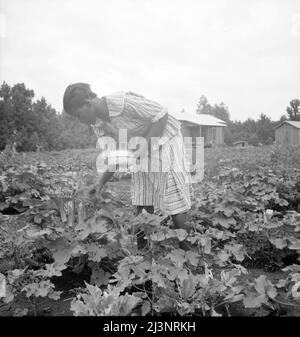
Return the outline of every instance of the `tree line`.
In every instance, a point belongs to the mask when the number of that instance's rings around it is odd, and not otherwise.
[[[265,114],[262,112],[257,120],[250,118],[243,122],[239,121],[232,121],[230,118],[230,113],[228,107],[223,103],[211,105],[204,94],[200,98],[196,108],[196,113],[203,114],[209,114],[226,122],[227,126],[224,130],[224,140],[227,145],[231,145],[237,141],[245,140],[249,142],[249,144],[256,146],[260,144],[271,144],[275,138],[275,132],[274,127],[284,120],[300,121],[300,99],[294,99],[289,102],[290,105],[285,109],[287,114],[282,115],[279,121],[273,121]]]
[[[2,150],[7,146],[14,146],[17,151],[32,151],[41,150],[45,151],[58,150],[69,148],[82,148],[92,146],[96,144],[96,139],[91,128],[80,123],[74,118],[65,113],[59,113],[42,97],[34,102],[34,91],[27,88],[24,83],[19,83],[10,87],[7,83],[3,82],[0,89],[0,150]]]
[[[7,146],[12,146],[18,151],[42,151],[61,150],[69,148],[79,148],[94,147],[96,144],[96,138],[91,128],[78,122],[75,118],[63,112],[59,114],[43,97],[34,101],[35,94],[33,90],[26,88],[25,83],[18,83],[12,86],[3,81],[0,90],[0,152]],[[274,142],[274,126],[281,121],[286,119],[295,120],[300,120],[299,107],[300,109],[300,100],[292,100],[287,108],[287,116],[283,115],[279,121],[273,121],[267,116],[263,114],[256,120],[249,118],[245,122],[235,121],[231,121],[228,107],[223,103],[211,105],[203,94],[198,103],[196,110],[197,113],[210,114],[226,122],[227,126],[224,130],[225,144],[230,145],[239,140],[247,140],[252,145],[267,144]]]

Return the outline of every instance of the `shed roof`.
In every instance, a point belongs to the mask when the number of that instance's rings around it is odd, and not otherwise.
[[[194,124],[206,126],[226,126],[227,124],[222,120],[215,117],[211,115],[205,114],[201,114],[182,112],[170,112],[171,115],[177,119],[181,121],[186,121]]]
[[[288,120],[281,122],[281,123],[274,127],[274,129],[278,128],[279,127],[285,123],[286,123],[294,127],[299,128],[300,128],[300,121],[289,121]]]

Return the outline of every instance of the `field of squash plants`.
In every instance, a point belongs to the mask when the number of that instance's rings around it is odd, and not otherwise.
[[[262,147],[205,149],[205,173],[203,181],[194,185],[193,205],[188,217],[188,223],[192,229],[189,234],[184,229],[174,230],[171,221],[157,214],[144,213],[137,215],[130,201],[129,185],[130,181],[126,175],[114,177],[107,185],[97,200],[93,202],[82,201],[76,192],[94,181],[96,176],[95,163],[97,152],[93,149],[43,153],[12,153],[5,151],[0,154],[0,316],[141,316],[184,316],[188,315],[207,316],[300,316],[300,148]],[[135,233],[140,230],[145,231],[148,241],[144,250],[138,250]],[[188,250],[181,249],[180,241],[190,246]]]

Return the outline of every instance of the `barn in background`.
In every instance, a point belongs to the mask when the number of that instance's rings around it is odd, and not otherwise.
[[[223,145],[224,143],[224,127],[226,127],[226,123],[219,119],[207,114],[195,114],[183,112],[179,112],[177,113],[169,113],[181,122],[181,128],[183,137],[191,137],[192,144],[192,152],[188,151],[187,153],[191,170],[194,174],[192,178],[194,182],[198,182],[202,180],[204,175],[204,146]],[[203,142],[196,142],[196,137],[204,137]]]
[[[182,125],[182,132],[184,137],[191,137],[194,145],[197,137],[204,137],[204,145],[224,145],[224,127],[226,127],[226,123],[224,121],[217,118],[211,115],[205,114],[195,114],[183,112],[178,112],[176,113],[172,113],[170,114],[180,121]]]
[[[288,121],[286,120],[281,123],[275,127],[275,142],[278,144],[285,145],[287,146],[292,145],[296,146],[296,145],[300,146],[300,121]]]

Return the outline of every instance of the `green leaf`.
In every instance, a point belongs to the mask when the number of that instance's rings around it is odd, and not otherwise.
[[[182,268],[182,267],[185,261],[186,263],[186,258],[184,257],[185,253],[183,250],[179,249],[174,249],[171,253],[167,254],[166,258],[169,258],[177,267]]]
[[[26,230],[26,233],[29,238],[38,238],[45,235],[49,235],[52,234],[52,231],[49,229],[40,230],[36,229],[30,229]]]
[[[215,212],[220,212],[224,214],[225,216],[229,218],[230,217],[234,214],[234,209],[232,207],[228,206],[227,206],[223,203],[219,205],[218,205],[215,210]]]
[[[277,296],[277,292],[275,287],[273,285],[270,280],[267,279],[266,275],[261,275],[256,279],[255,280],[255,288],[260,294],[265,295],[265,293],[268,297],[272,298],[274,298]]]
[[[47,277],[49,278],[55,276],[62,276],[62,272],[61,271],[66,268],[66,266],[57,264],[58,263],[53,263],[51,264],[46,264],[46,269],[42,269],[37,272],[36,275],[39,276]]]
[[[43,218],[39,215],[38,214],[34,216],[34,222],[38,224],[42,224],[41,223],[43,220]]]
[[[234,269],[227,272],[223,270],[221,272],[221,281],[227,286],[232,286],[236,280],[236,276],[238,276],[240,274],[238,270]]]
[[[79,236],[81,240],[83,240],[89,236],[90,234],[97,233],[106,233],[110,227],[110,224],[108,219],[109,218],[96,215],[91,219],[90,219],[80,226],[78,225],[75,229],[80,230],[80,234]]]
[[[224,217],[216,216],[213,221],[214,225],[216,225],[220,224],[222,227],[227,228],[236,224],[236,220],[232,217],[228,218]]]
[[[231,245],[225,245],[225,249],[226,249],[232,253],[237,261],[241,261],[240,262],[244,260],[245,250],[243,245],[239,244],[235,244]]]
[[[20,276],[24,275],[25,269],[16,269],[12,270],[9,270],[7,276],[8,283],[13,284]],[[0,274],[0,283],[1,281],[1,275],[5,276],[2,274]]]
[[[288,248],[294,250],[300,250],[300,240],[296,238],[289,238],[289,239],[291,243],[291,244],[288,245]]]
[[[300,297],[300,281],[297,282],[292,286],[291,291],[293,298],[299,299]]]
[[[271,286],[266,290],[267,295],[271,298],[274,299],[277,295],[277,291],[275,287]]]
[[[171,229],[169,229],[167,230],[165,235],[167,239],[171,238],[176,237],[177,234],[176,234],[175,230]]]
[[[289,271],[297,273],[298,271],[300,274],[300,265],[293,264],[293,265],[283,268],[282,271],[286,272]]]
[[[153,283],[158,284],[156,285],[162,288],[166,288],[166,284],[164,279],[159,273],[155,272],[153,274],[152,272],[150,276]]]
[[[16,308],[14,311],[13,316],[15,317],[19,317],[26,316],[28,314],[29,310],[26,308]]]
[[[234,294],[234,292],[233,292],[229,294],[224,298],[224,300],[228,300],[231,303],[237,302],[242,300],[244,298],[244,294]]]
[[[276,287],[281,288],[285,287],[287,285],[288,281],[287,279],[280,279],[276,285]]]
[[[187,237],[188,233],[187,234],[186,230],[182,229],[176,229],[176,231],[175,229],[176,235],[179,240],[180,241],[186,240],[184,239]]]
[[[53,287],[54,289],[54,285],[48,280],[46,281],[42,281],[39,283],[32,283],[25,286],[21,291],[25,291],[27,297],[35,296],[36,297],[46,297],[52,290]]]
[[[268,285],[268,281],[266,275],[261,275],[256,279],[255,280],[255,288],[258,292],[259,293],[264,295],[265,293],[265,289]]]
[[[103,258],[107,256],[107,252],[105,248],[98,247],[100,246],[94,243],[92,243],[87,246],[87,251],[89,255],[89,260],[96,262],[100,262]]]
[[[182,293],[183,297],[186,299],[187,299],[194,294],[196,288],[196,284],[197,284],[194,279],[194,278],[190,276],[189,278],[183,280]]]
[[[9,303],[13,301],[15,296],[13,287],[11,285],[7,284],[6,287],[6,291],[4,299],[3,297],[2,299],[4,303]]]
[[[91,315],[91,311],[88,306],[88,305],[83,302],[84,301],[79,300],[75,300],[73,299],[71,303],[70,309],[74,312],[74,316],[86,316]]]
[[[159,232],[151,234],[150,237],[152,241],[162,241],[166,239],[166,238],[163,232],[161,231],[159,231]]]
[[[158,312],[173,312],[177,306],[176,304],[176,300],[177,299],[164,296],[161,296],[155,306],[155,310]]]
[[[141,301],[141,299],[133,295],[129,295],[127,294],[123,296],[121,296],[118,298],[119,306],[119,315],[122,316],[128,316],[132,311]]]
[[[111,274],[106,272],[102,269],[97,266],[96,268],[96,266],[92,268],[91,283],[97,285],[97,286],[106,285],[109,283],[109,279],[111,275]]]
[[[183,284],[184,280],[188,279],[190,276],[187,270],[185,269],[183,269],[179,271],[177,277],[180,281],[181,284]]]
[[[84,300],[94,312],[95,314],[95,308],[98,312],[98,309],[100,309],[109,305],[113,302],[113,297],[111,296],[103,297],[103,293],[101,289],[97,286],[94,286],[85,282],[86,287],[89,293],[89,295],[83,294],[82,297]]]
[[[9,204],[5,203],[6,202],[1,202],[0,205],[0,211],[2,211],[6,209],[7,208],[9,208]],[[1,216],[2,216],[2,214],[0,215]],[[1,221],[1,218],[0,219]]]
[[[52,291],[54,292],[50,292],[50,294],[48,296],[49,298],[55,300],[59,300],[61,295],[63,292],[61,291]]]
[[[204,253],[207,254],[211,254],[211,238],[205,238],[205,240],[206,241],[202,242],[202,244],[204,247]]]
[[[151,309],[151,305],[149,301],[144,301],[141,309],[142,311],[142,316],[144,316],[148,314],[149,313]]]
[[[74,248],[76,245],[76,243],[70,244],[67,243],[66,246],[60,249],[55,250],[53,254],[53,257],[57,266],[62,266],[66,263],[68,262],[72,255],[72,252]]]
[[[230,256],[230,254],[224,250],[223,250],[217,254],[217,257],[223,262],[225,262],[229,260]]]
[[[266,299],[265,295],[260,295],[258,296],[254,294],[249,294],[245,297],[244,297],[243,301],[245,308],[257,308],[261,306],[262,304],[266,303]]]
[[[212,307],[211,312],[211,316],[214,317],[222,317],[222,314],[218,314]]]
[[[6,287],[7,287],[6,283],[6,279],[5,274],[4,276],[1,272],[0,275],[0,298],[2,298],[6,297]]]
[[[271,239],[270,237],[269,241],[277,248],[280,249],[282,249],[287,246],[287,240],[284,238],[279,238]]]
[[[188,251],[185,253],[185,257],[187,261],[191,264],[196,267],[198,265],[200,257],[199,254],[196,253],[192,251]]]

